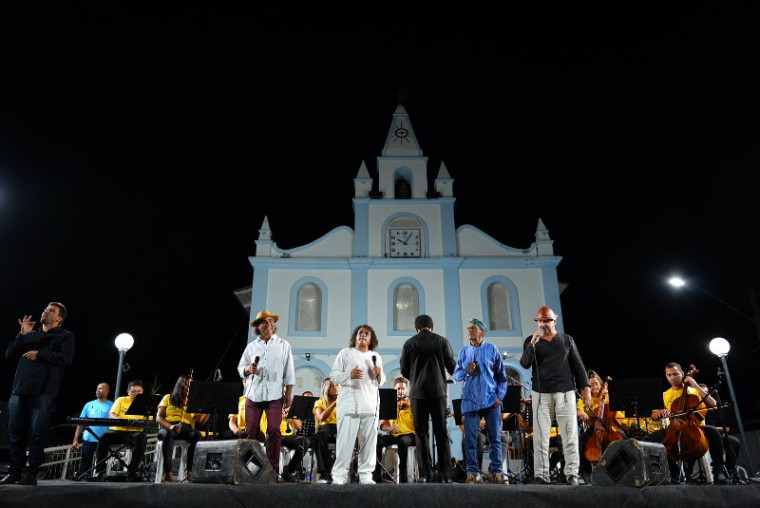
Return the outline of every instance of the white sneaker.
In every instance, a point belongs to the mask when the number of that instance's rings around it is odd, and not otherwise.
[[[372,475],[370,474],[364,474],[360,476],[359,484],[376,484],[376,482],[372,479]]]
[[[333,475],[333,479],[332,484],[335,485],[342,485],[346,484],[346,478],[341,477]]]

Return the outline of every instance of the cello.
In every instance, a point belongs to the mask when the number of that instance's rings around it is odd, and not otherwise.
[[[601,393],[601,402],[597,409],[593,411],[593,417],[592,432],[587,442],[584,455],[594,467],[601,458],[602,454],[612,441],[621,440],[625,438],[620,429],[620,427],[616,420],[617,412],[611,413],[606,405],[606,399],[608,383],[612,378],[607,375]]]
[[[669,457],[674,461],[685,460],[690,461],[699,459],[706,453],[709,447],[709,443],[701,427],[702,415],[696,411],[702,400],[699,396],[688,392],[688,387],[683,383],[682,394],[671,403],[670,412],[670,422],[666,429],[663,444]],[[690,369],[683,377],[692,376],[700,371],[694,365],[690,365]]]

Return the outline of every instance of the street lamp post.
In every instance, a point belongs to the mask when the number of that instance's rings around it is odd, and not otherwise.
[[[123,368],[124,358],[128,350],[131,349],[134,344],[134,339],[132,335],[127,333],[121,333],[115,338],[114,343],[119,353],[119,360],[116,384],[115,387],[114,397],[117,398],[120,396],[120,388]]]
[[[711,340],[709,347],[710,351],[720,359],[725,373],[730,395],[731,397],[741,437],[742,443],[741,448],[745,455],[747,462],[750,477],[754,476],[754,468],[748,448],[748,442],[746,438],[742,421],[739,410],[738,405],[728,367],[726,357],[730,349],[730,343],[722,337],[718,337]]]

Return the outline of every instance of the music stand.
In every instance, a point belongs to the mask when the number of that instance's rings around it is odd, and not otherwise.
[[[639,417],[649,418],[654,410],[664,407],[662,381],[657,377],[653,378],[618,379],[609,385],[609,407],[611,411],[625,411],[626,418],[635,417],[640,429]]]
[[[379,411],[379,419],[384,420],[394,420],[398,418],[397,403],[397,393],[395,389],[385,388],[381,388],[379,391],[380,406]]]
[[[127,410],[126,415],[139,416],[145,416],[147,419],[154,420],[157,413],[158,405],[163,398],[163,395],[157,394],[138,393]]]
[[[501,413],[515,413],[519,412],[521,403],[521,391],[517,389],[510,390],[508,389],[502,404]]]
[[[214,382],[194,381],[190,386],[187,408],[187,412],[192,413],[211,414],[211,429],[217,429],[217,414],[234,414],[238,412],[238,403],[240,396],[240,384],[231,382]]]
[[[454,412],[454,420],[456,425],[462,425],[461,399],[453,399],[452,404]]]
[[[288,414],[286,416],[287,419],[298,419],[302,422],[308,418],[313,412],[314,405],[317,400],[319,400],[319,397],[314,397],[294,395],[292,401]],[[303,435],[301,443],[302,448],[300,470],[305,474],[303,463],[305,452],[306,452],[305,447],[307,436]],[[311,446],[310,476],[313,475],[314,459],[314,450]]]
[[[379,388],[379,420],[398,420],[398,403],[397,392],[395,389],[387,388]],[[395,476],[390,473],[382,462],[378,461],[381,469],[390,477],[395,481],[397,480]]]
[[[305,420],[309,415],[313,414],[313,410],[315,402],[320,399],[317,397],[313,397],[294,395],[291,406],[286,418],[293,419]]]

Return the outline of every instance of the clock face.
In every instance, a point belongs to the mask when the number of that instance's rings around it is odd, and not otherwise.
[[[390,241],[389,252],[390,257],[420,257],[421,253],[421,235],[419,229],[391,229],[389,236]]]

